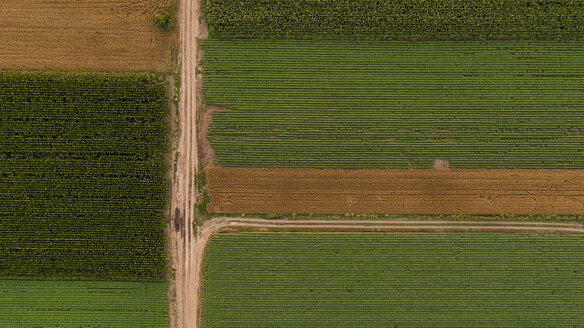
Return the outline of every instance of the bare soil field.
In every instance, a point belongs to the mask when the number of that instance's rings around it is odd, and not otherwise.
[[[404,214],[584,214],[584,170],[512,169],[389,169],[360,169],[354,170],[332,169],[271,169],[216,167],[207,167],[207,189],[212,201],[208,206],[208,211],[216,213],[305,213],[328,214],[361,213],[378,214],[383,213]]]
[[[72,0],[3,0],[0,9],[0,69],[30,70],[123,71],[164,71],[169,62],[174,34],[161,32],[155,25],[153,16],[160,9],[168,6],[171,0]]]

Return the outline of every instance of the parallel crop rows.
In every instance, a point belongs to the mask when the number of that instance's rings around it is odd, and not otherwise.
[[[551,235],[496,233],[241,233],[217,235],[208,244],[204,267],[202,327],[302,327],[307,325],[321,327],[437,327],[530,327],[537,326],[572,327],[584,324],[584,309],[581,305],[584,297],[584,261],[581,255],[584,239],[582,235]]]
[[[582,104],[584,97],[584,45],[574,42],[424,42],[420,43],[359,41],[272,41],[252,40],[224,41],[208,40],[203,44],[205,51],[204,67],[205,73],[204,96],[206,105],[217,105],[224,108],[214,111],[209,137],[218,163],[225,166],[265,167],[424,168],[432,167],[435,159],[449,159],[451,167],[486,168],[584,168],[584,108]]]
[[[138,280],[163,280],[166,269],[164,214],[166,190],[165,175],[166,167],[163,155],[166,151],[166,94],[164,83],[149,74],[127,74],[23,72],[0,72],[0,213],[0,277],[21,279],[42,278]]]
[[[363,40],[367,39],[384,40],[455,40],[574,39],[582,39],[584,34],[583,0],[482,0],[478,1],[438,0],[414,1],[406,0],[205,0],[203,6],[211,37],[226,39],[241,38],[278,39],[346,39]]]
[[[168,306],[165,295],[169,284],[165,282],[107,282],[49,281],[14,281],[0,280],[0,327],[168,327],[169,323],[168,314]]]

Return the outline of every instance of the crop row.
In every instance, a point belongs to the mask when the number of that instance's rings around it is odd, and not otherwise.
[[[362,40],[366,39],[383,40],[453,40],[566,39],[582,39],[584,35],[584,14],[581,0],[538,1],[530,0],[465,1],[453,0],[435,0],[421,1],[399,0],[250,0],[246,1],[234,0],[204,0],[203,9],[209,28],[210,37],[223,39],[250,38],[275,39],[347,39]]]
[[[157,77],[149,74],[21,72],[7,71],[0,73],[0,158],[0,277],[14,279],[102,279],[125,280],[163,280],[166,272],[165,225],[164,211],[167,187],[165,177],[167,167],[163,156],[166,151],[166,93],[164,85]]]
[[[584,324],[584,309],[580,306],[584,296],[584,261],[579,255],[584,244],[584,237],[580,235],[564,235],[512,233],[241,233],[219,235],[211,239],[205,255],[202,312],[202,327],[298,327],[307,325],[322,327],[359,327],[365,323],[369,327],[413,326],[418,327],[510,327],[552,326],[557,327],[578,326]]]
[[[168,327],[168,306],[166,298],[169,283],[163,282],[150,283],[140,282],[109,282],[49,281],[20,281],[0,280],[0,327]]]
[[[450,167],[517,168],[584,168],[584,108],[581,101],[583,94],[584,46],[576,42],[423,42],[415,43],[380,41],[273,41],[251,40],[223,41],[209,40],[204,43],[204,100],[207,105],[217,105],[208,136],[219,164],[226,166],[295,167],[340,167],[431,168],[435,159],[450,159]]]

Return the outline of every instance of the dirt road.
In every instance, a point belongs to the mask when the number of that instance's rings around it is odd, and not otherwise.
[[[415,221],[397,219],[393,220],[273,220],[254,218],[232,218],[222,217],[208,221],[200,231],[197,238],[195,246],[194,280],[193,285],[195,292],[194,306],[197,310],[195,317],[196,327],[200,327],[201,313],[201,302],[202,292],[201,285],[203,261],[205,248],[210,238],[223,229],[249,229],[259,231],[335,231],[339,232],[356,231],[424,231],[429,232],[448,231],[471,232],[479,231],[498,232],[527,232],[584,233],[584,225],[580,223],[556,223],[534,222],[487,222],[465,221],[439,221],[435,220]]]
[[[407,214],[584,214],[584,170],[522,169],[371,169],[310,169],[207,167],[207,190],[213,201],[208,207],[209,211],[219,213],[308,213],[331,214],[359,213],[382,214],[386,213]]]
[[[169,240],[169,247],[171,251],[171,262],[175,270],[175,278],[171,285],[171,296],[174,290],[174,302],[170,301],[170,319],[171,327],[194,327],[196,321],[195,292],[196,271],[193,270],[196,257],[195,248],[196,227],[194,218],[197,199],[195,184],[195,178],[198,166],[197,141],[197,78],[196,72],[197,56],[197,39],[199,35],[199,17],[200,5],[199,0],[181,0],[179,17],[180,25],[180,65],[181,83],[178,118],[179,124],[179,135],[174,145],[179,155],[176,164],[176,170],[171,188]]]

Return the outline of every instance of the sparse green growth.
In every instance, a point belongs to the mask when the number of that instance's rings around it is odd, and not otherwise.
[[[206,177],[204,167],[201,165],[195,177],[195,183],[197,191],[198,197],[199,197],[197,205],[198,215],[201,220],[207,220],[210,216],[207,210],[207,205],[211,200],[206,190]]]

